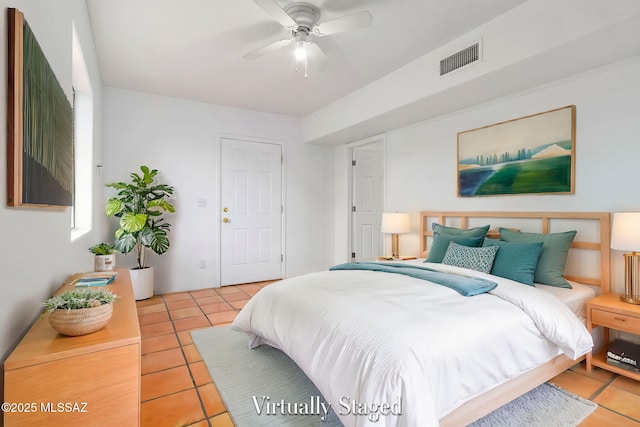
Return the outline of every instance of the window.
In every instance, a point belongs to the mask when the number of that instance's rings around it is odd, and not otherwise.
[[[72,52],[72,75],[74,115],[75,173],[75,179],[73,204],[71,214],[71,239],[73,240],[91,230],[92,208],[93,164],[93,95],[88,72],[76,30],[74,25],[73,29]]]

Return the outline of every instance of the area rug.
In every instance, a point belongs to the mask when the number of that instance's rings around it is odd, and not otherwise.
[[[234,422],[237,427],[272,426],[304,427],[309,426],[342,426],[338,416],[328,406],[327,402],[314,385],[296,364],[280,351],[265,345],[250,351],[247,335],[232,330],[227,326],[192,331],[192,338]],[[542,427],[575,427],[597,408],[596,404],[551,384],[545,383],[472,424],[473,427],[499,427],[503,426]]]

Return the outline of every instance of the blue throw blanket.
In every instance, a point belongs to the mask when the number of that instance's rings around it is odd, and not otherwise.
[[[495,288],[498,284],[489,280],[477,277],[470,277],[437,271],[426,267],[394,263],[358,262],[340,264],[330,268],[330,270],[361,270],[376,271],[401,274],[439,284],[453,289],[464,296],[472,296],[488,292]]]

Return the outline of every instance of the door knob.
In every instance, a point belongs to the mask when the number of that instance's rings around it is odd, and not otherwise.
[[[224,219],[223,217],[223,222],[226,223],[230,222],[229,221],[229,219],[225,217]]]

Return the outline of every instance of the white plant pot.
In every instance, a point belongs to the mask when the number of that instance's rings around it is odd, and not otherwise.
[[[134,294],[135,300],[141,300],[151,298],[153,295],[153,267],[148,267],[143,269],[130,269],[130,274],[131,282]]]
[[[107,255],[94,255],[94,271],[98,272],[107,271],[113,271],[116,266],[116,254],[111,254]]]

